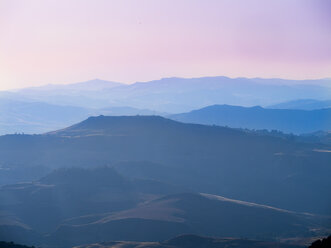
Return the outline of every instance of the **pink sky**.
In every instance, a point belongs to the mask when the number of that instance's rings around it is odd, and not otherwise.
[[[163,0],[30,0],[0,0],[0,90],[52,83],[71,83],[97,78],[128,83],[173,76],[190,77],[223,75],[233,77],[276,77],[301,79],[331,77],[331,1],[326,0]]]

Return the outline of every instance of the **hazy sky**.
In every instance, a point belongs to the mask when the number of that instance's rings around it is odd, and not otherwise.
[[[312,78],[331,77],[331,0],[161,0],[8,0],[0,0],[0,89],[5,89],[52,83],[68,83],[88,80],[95,78],[124,82],[144,81],[163,77],[176,76],[189,77],[223,75],[233,77],[243,76],[254,77]]]

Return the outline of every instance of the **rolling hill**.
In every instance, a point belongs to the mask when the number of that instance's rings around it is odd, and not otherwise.
[[[330,214],[330,200],[326,196],[331,185],[329,178],[331,171],[329,164],[331,152],[330,146],[316,143],[303,143],[289,137],[276,137],[246,132],[229,128],[181,123],[157,116],[140,116],[112,117],[101,116],[90,118],[68,128],[56,131],[43,135],[8,135],[0,137],[0,163],[4,171],[3,175],[8,182],[14,183],[22,179],[16,178],[16,173],[8,174],[12,170],[17,171],[42,165],[49,170],[61,167],[93,167],[103,165],[115,165],[127,161],[126,170],[119,170],[126,176],[134,177],[139,172],[145,175],[145,179],[152,179],[184,187],[193,191],[222,195],[226,197],[264,204],[296,211]],[[151,162],[148,166],[139,167],[144,161]]]
[[[140,203],[167,194],[179,193],[185,189],[172,185],[153,180],[129,179],[119,174],[111,168],[107,167],[100,167],[93,169],[69,168],[56,170],[37,181],[13,184],[0,187],[0,240],[21,242],[27,244],[41,244],[48,243],[46,234],[54,232],[60,224],[66,224],[75,222],[78,217],[85,221],[87,219],[91,221],[93,215],[99,217],[112,212],[125,210],[136,206]]]
[[[59,246],[63,246],[68,244],[75,245],[85,243],[93,243],[103,240],[114,241],[118,240],[148,242],[166,240],[174,236],[189,233],[212,236],[257,238],[258,237],[268,240],[278,237],[300,237],[314,235],[313,229],[322,227],[318,223],[318,217],[311,215],[306,215],[266,206],[224,198],[219,196],[204,194],[183,193],[181,194],[169,195],[143,203],[134,208],[109,214],[88,220],[70,223],[60,226],[50,237],[51,242],[55,242]]]
[[[240,201],[206,193],[187,193],[186,189],[157,181],[127,178],[108,167],[101,167],[93,169],[87,169],[73,168],[56,170],[36,182],[7,185],[0,188],[0,240],[9,241],[14,238],[16,242],[47,247],[69,247],[86,243],[121,240],[126,241],[152,242],[163,241],[175,236],[188,233],[202,235],[226,237],[241,237],[268,240],[283,239],[293,237],[299,238],[312,237],[325,234],[329,225],[330,218],[320,216],[312,214],[304,214],[249,202]]]

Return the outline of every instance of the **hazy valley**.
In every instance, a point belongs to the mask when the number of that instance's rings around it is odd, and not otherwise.
[[[44,247],[157,247],[164,248],[209,247],[275,247],[288,248],[303,247],[316,238],[329,235],[331,228],[331,217],[330,181],[331,141],[330,136],[331,120],[329,101],[325,100],[329,86],[322,80],[315,86],[309,81],[298,82],[292,86],[271,84],[273,80],[251,79],[231,79],[223,77],[212,78],[182,79],[177,78],[127,85],[99,80],[63,86],[48,86],[0,93],[0,128],[2,135],[0,141],[0,240]],[[224,105],[226,104],[240,103],[244,106]]]
[[[183,0],[179,1],[167,0],[0,0],[0,248],[331,248],[331,0]]]

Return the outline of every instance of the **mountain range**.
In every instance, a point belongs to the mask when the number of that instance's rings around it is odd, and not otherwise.
[[[94,244],[80,247],[192,247],[192,242],[212,247],[296,247],[278,241],[295,239],[300,241],[326,235],[331,229],[331,201],[329,196],[331,170],[329,165],[331,146],[329,131],[331,126],[329,99],[330,88],[327,80],[290,81],[277,79],[256,79],[213,77],[189,79],[171,78],[129,85],[100,80],[96,80],[68,85],[50,85],[0,93],[0,134],[17,133],[0,136],[0,240],[47,247],[70,247],[85,244]],[[236,237],[236,239],[206,238],[201,236]],[[223,105],[224,103],[244,105],[240,106]],[[248,107],[257,104],[267,107]],[[189,233],[193,235],[177,236]]]
[[[9,97],[13,100],[21,100],[28,99],[39,102],[44,102],[57,105],[66,105],[93,108],[100,108],[120,106],[125,106],[143,109],[149,109],[160,112],[177,113],[184,112],[214,104],[222,104],[248,106],[256,106],[254,105],[267,106],[282,102],[302,99],[329,100],[331,91],[331,79],[307,80],[261,79],[257,78],[229,78],[221,77],[183,78],[166,78],[142,83],[124,84],[117,83],[100,80],[93,80],[77,84],[61,85],[52,85],[15,90],[11,92],[1,92],[0,97]]]
[[[0,92],[0,134],[21,133],[38,134],[66,127],[82,120],[90,116],[101,115],[159,115],[164,116],[175,113],[181,113],[196,110],[210,105],[221,104],[239,105],[249,107],[257,105],[275,109],[294,109],[315,110],[330,107],[331,84],[329,79],[308,80],[259,79],[216,77],[206,77],[189,79],[179,78],[168,78],[141,83],[125,84],[97,79],[78,83],[63,85],[49,85]],[[314,126],[308,131],[330,131],[328,130],[315,130],[324,126]],[[280,131],[287,130],[293,131],[293,127],[284,126]],[[252,125],[252,129],[262,125]],[[233,123],[233,127],[236,127],[238,123]],[[227,124],[232,128],[232,123]]]
[[[171,119],[189,123],[196,123],[210,125],[216,125],[255,130],[277,130],[285,133],[302,134],[310,134],[315,137],[314,133],[321,131],[327,132],[331,130],[331,121],[330,108],[311,110],[287,109],[277,109],[263,108],[258,106],[252,107],[247,107],[224,105],[213,105],[186,113],[172,114],[162,113],[147,109],[139,109],[131,107],[111,107],[99,109],[69,106],[56,105],[40,102],[28,102],[3,99],[0,102],[0,135],[17,133],[36,134],[45,133],[54,130],[64,128],[92,116],[102,115],[115,116],[156,115],[166,116]]]

